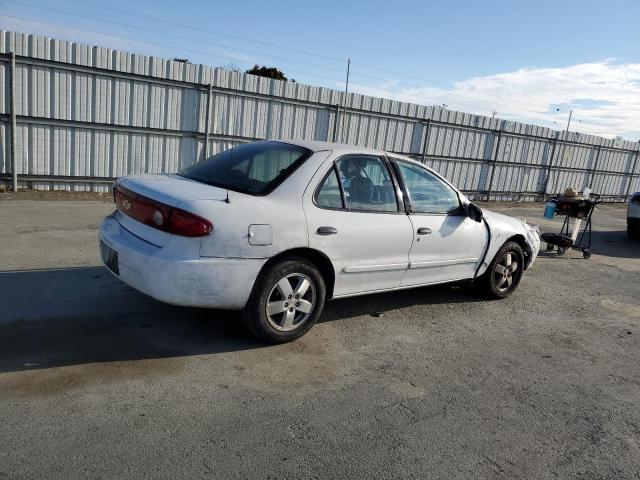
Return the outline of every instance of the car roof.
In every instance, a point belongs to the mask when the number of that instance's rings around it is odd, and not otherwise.
[[[415,161],[409,157],[391,152],[353,145],[332,142],[318,141],[311,141],[292,139],[272,139],[275,141],[292,144],[306,148],[314,152],[325,151],[332,151],[350,153],[365,153],[379,155],[389,154],[397,157],[411,161]]]
[[[269,141],[275,141],[303,147],[315,152],[326,151],[331,151],[349,153],[363,153],[377,155],[391,155],[395,158],[401,159],[418,165],[432,172],[455,190],[459,191],[456,186],[436,171],[424,164],[408,156],[386,151],[373,149],[354,145],[320,141],[310,141],[291,139],[270,139]]]

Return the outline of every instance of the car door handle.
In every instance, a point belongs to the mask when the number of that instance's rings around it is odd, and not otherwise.
[[[333,235],[337,234],[337,230],[333,227],[325,226],[319,226],[317,230],[317,234],[322,235]]]
[[[432,232],[430,228],[426,227],[421,227],[417,229],[417,233],[418,235],[422,235],[431,234]]]

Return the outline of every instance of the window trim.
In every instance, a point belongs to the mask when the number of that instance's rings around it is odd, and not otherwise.
[[[359,153],[355,152],[344,154],[334,159],[329,167],[316,186],[312,199],[313,203],[317,208],[335,211],[342,211],[354,213],[398,214],[407,214],[403,196],[398,193],[402,193],[401,188],[395,176],[391,163],[386,155],[382,156],[368,153]],[[394,195],[396,202],[396,211],[371,210],[355,209],[348,207],[346,200],[346,196],[343,184],[337,164],[340,160],[352,156],[366,156],[379,159],[387,171],[392,182]],[[316,201],[317,195],[322,185],[330,173],[332,169],[336,174],[340,190],[343,208],[326,207],[318,205]]]
[[[459,216],[464,215],[463,203],[457,190],[449,182],[436,172],[421,164],[396,157],[389,157],[395,171],[398,176],[404,196],[406,196],[406,206],[407,214],[414,215],[439,216]],[[430,212],[419,212],[415,210],[412,199],[401,172],[399,163],[402,163],[417,167],[422,169],[434,176],[454,192],[458,201],[458,207],[454,210],[448,213]]]
[[[312,198],[313,204],[318,208],[327,210],[342,211],[347,211],[343,188],[337,168],[334,161],[328,170],[327,170],[318,183],[314,191]],[[324,206],[318,204],[317,199],[319,193],[324,183],[327,179],[332,172],[336,177],[339,188],[342,206],[341,208]]]

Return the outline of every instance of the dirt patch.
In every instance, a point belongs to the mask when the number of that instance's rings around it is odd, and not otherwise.
[[[168,375],[179,373],[184,370],[185,358],[170,358],[169,359],[98,363],[7,373],[0,374],[0,399],[19,398],[43,398],[93,386],[102,385],[111,385],[136,380],[153,381],[164,378]]]
[[[0,201],[22,201],[26,200],[47,201],[101,201],[105,203],[113,203],[113,197],[110,192],[106,193],[74,191],[45,191],[29,189],[21,189],[17,192],[5,191],[0,190]]]

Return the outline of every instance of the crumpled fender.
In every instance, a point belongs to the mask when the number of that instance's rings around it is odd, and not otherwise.
[[[486,270],[498,251],[507,241],[515,236],[520,236],[524,240],[525,246],[524,250],[525,256],[525,270],[529,268],[533,265],[538,254],[540,245],[539,228],[516,218],[488,210],[483,210],[483,220],[488,229],[489,235],[489,240],[485,254],[476,273],[476,276],[482,275]]]

